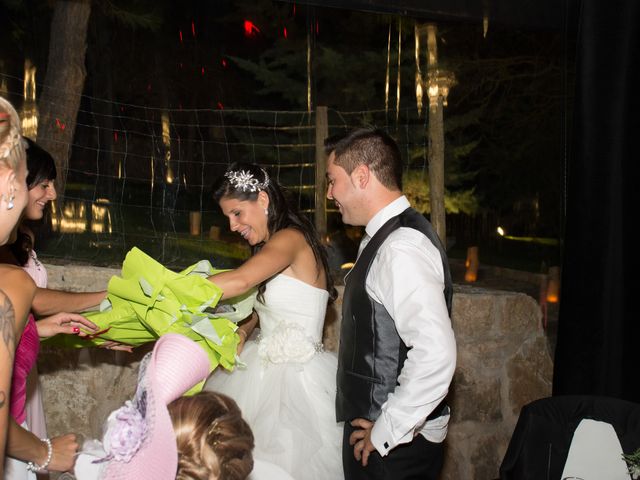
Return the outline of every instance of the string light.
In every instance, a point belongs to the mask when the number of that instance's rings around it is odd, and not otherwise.
[[[244,32],[245,36],[250,37],[254,36],[258,33],[261,33],[260,29],[251,21],[249,20],[244,20],[243,26],[244,28]]]
[[[391,23],[389,23],[388,36],[388,40],[387,63],[386,69],[385,86],[385,112],[388,113],[389,90],[390,82],[390,60],[391,38]]]
[[[36,71],[36,67],[32,65],[31,61],[27,59],[25,63],[24,90],[24,105],[22,111],[22,130],[24,135],[36,141],[38,125],[38,113],[36,101],[36,84],[35,79]]]

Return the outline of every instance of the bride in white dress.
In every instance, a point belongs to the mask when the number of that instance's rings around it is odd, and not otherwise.
[[[215,371],[204,388],[229,395],[236,400],[255,437],[254,458],[278,465],[297,480],[338,480],[343,478],[341,451],[342,425],[335,421],[335,402],[337,359],[333,353],[324,351],[322,347],[322,332],[327,303],[335,297],[325,253],[311,224],[287,203],[278,184],[259,166],[251,164],[233,164],[215,187],[214,196],[230,223],[231,230],[237,232],[251,245],[253,256],[237,269],[210,277],[224,292],[223,299],[239,295],[256,286],[259,292],[255,307],[256,314],[239,326],[239,334],[244,343],[240,358],[246,365],[245,369],[236,368],[235,372]],[[259,320],[260,328],[253,331]]]

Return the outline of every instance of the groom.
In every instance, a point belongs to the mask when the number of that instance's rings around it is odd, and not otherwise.
[[[326,139],[325,146],[328,154],[327,177],[328,183],[327,198],[334,200],[346,224],[366,227],[357,262],[345,279],[337,384],[337,420],[345,422],[343,440],[343,465],[346,480],[369,479],[397,480],[407,478],[437,479],[443,464],[443,442],[447,432],[449,409],[445,401],[456,364],[456,346],[450,320],[452,285],[446,253],[430,223],[412,208],[401,191],[402,165],[400,152],[394,140],[382,130],[358,129],[338,139]]]

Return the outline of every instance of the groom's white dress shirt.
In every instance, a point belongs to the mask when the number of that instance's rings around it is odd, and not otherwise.
[[[444,275],[440,253],[427,237],[415,229],[402,227],[390,234],[377,251],[366,280],[366,290],[373,300],[383,305],[394,320],[399,336],[409,349],[407,357],[398,379],[399,384],[383,405],[380,417],[376,420],[372,430],[371,439],[378,452],[384,456],[397,445],[411,441],[415,435],[422,434],[427,440],[438,443],[445,439],[449,420],[448,414],[426,422],[426,418],[446,396],[456,366],[456,344],[444,296]],[[410,206],[406,197],[402,196],[377,213],[365,227],[366,235],[360,249],[391,218],[399,214]]]

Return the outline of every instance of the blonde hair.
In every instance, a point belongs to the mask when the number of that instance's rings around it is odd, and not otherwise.
[[[0,166],[5,166],[15,171],[20,164],[26,162],[26,146],[21,134],[21,126],[19,117],[12,104],[2,97],[0,97]]]
[[[244,480],[249,474],[253,467],[252,451],[254,446],[254,439],[250,427],[242,417],[240,410],[234,400],[223,394],[212,392],[201,392],[191,397],[182,397],[169,404],[168,409],[171,416],[178,448],[178,466],[176,480]]]

